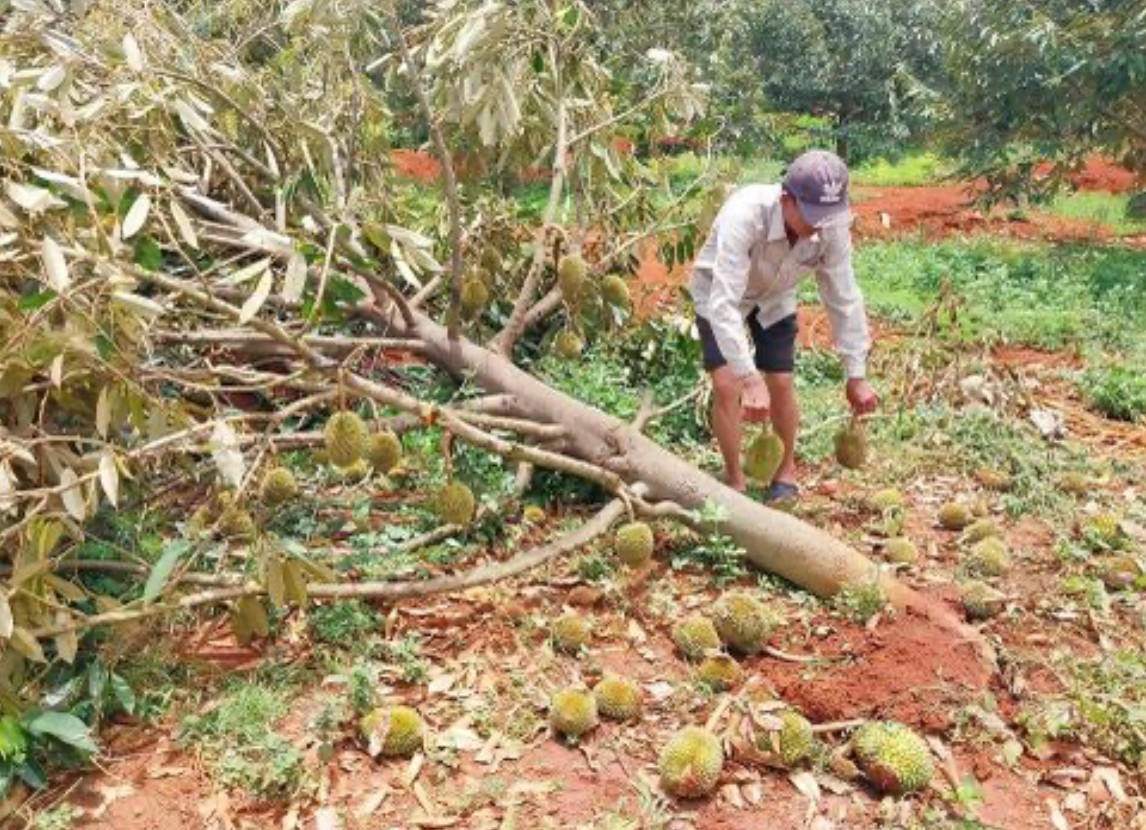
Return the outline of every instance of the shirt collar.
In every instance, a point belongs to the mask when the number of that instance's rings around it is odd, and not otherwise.
[[[769,208],[767,242],[787,241],[787,235],[784,221],[781,203],[778,198]],[[823,229],[816,229],[811,236],[806,238],[810,244],[818,244],[823,239]],[[798,244],[804,240],[796,240]]]

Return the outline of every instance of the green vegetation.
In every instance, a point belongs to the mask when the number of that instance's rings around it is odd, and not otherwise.
[[[882,157],[865,161],[852,169],[852,185],[877,187],[900,186],[919,186],[939,184],[952,175],[956,166],[951,160],[930,151],[904,153],[890,160]]]
[[[1083,395],[1094,408],[1110,418],[1127,421],[1136,421],[1146,415],[1146,374],[1140,366],[1115,365],[1090,369],[1084,373],[1078,384]]]
[[[1039,207],[1039,211],[1063,218],[1081,220],[1098,223],[1111,228],[1116,235],[1146,234],[1146,219],[1136,219],[1128,216],[1127,210],[1132,194],[1118,194],[1099,191],[1082,191],[1057,196],[1048,204]]]

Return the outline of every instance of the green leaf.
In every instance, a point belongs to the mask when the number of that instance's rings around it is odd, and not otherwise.
[[[18,306],[21,311],[33,311],[42,307],[58,296],[56,292],[50,289],[45,290],[21,297]]]
[[[28,759],[16,769],[16,773],[30,788],[43,790],[47,787],[47,778],[46,773],[40,764],[32,759]]]
[[[26,733],[18,721],[9,715],[0,719],[0,759],[18,761],[22,759],[27,749],[28,742]]]
[[[148,271],[158,271],[162,265],[163,256],[161,248],[154,238],[146,234],[142,234],[136,238],[133,249],[133,257],[136,264]]]
[[[545,68],[544,57],[540,51],[534,51],[532,58],[532,67],[536,74],[542,74]]]
[[[169,543],[150,573],[143,592],[143,599],[146,604],[158,597],[179,560],[183,556],[190,550],[191,546],[187,540],[180,539]]]
[[[31,719],[27,724],[28,731],[37,736],[48,736],[86,755],[97,753],[97,748],[85,723],[71,714],[60,712],[43,712]]]
[[[135,715],[137,700],[133,690],[128,683],[122,676],[113,673],[110,678],[110,683],[111,693],[114,701],[120,710],[128,715]]]

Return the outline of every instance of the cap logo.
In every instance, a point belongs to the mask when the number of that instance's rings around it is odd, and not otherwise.
[[[821,205],[825,203],[830,204],[838,203],[841,199],[841,194],[843,187],[843,181],[829,180],[823,184],[820,200]]]

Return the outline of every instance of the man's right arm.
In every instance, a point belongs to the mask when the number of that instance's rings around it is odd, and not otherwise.
[[[717,249],[712,270],[712,284],[709,297],[709,322],[722,355],[733,372],[744,381],[757,374],[740,307],[747,288],[752,249],[756,233],[754,212],[746,207],[730,206],[720,217],[717,232]]]

